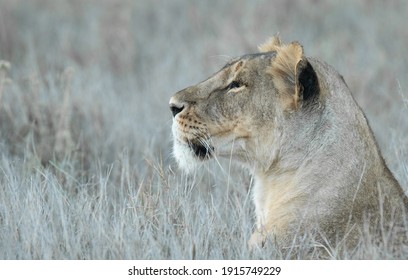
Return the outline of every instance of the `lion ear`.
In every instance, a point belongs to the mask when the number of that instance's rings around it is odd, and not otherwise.
[[[314,87],[317,82],[316,74],[308,61],[304,55],[303,48],[298,42],[293,42],[289,44],[284,44],[274,45],[274,51],[276,51],[276,56],[273,60],[268,72],[271,74],[275,87],[280,95],[284,98],[285,106],[289,109],[295,109],[299,108],[302,101],[309,97],[314,88]]]
[[[276,51],[276,55],[272,62],[268,72],[271,74],[275,87],[284,100],[285,106],[294,109],[298,108],[300,100],[302,88],[299,82],[298,76],[302,69],[304,64],[303,47],[297,42],[293,42],[289,44],[281,44],[273,46],[273,50]],[[271,44],[268,49],[272,49]]]
[[[301,99],[303,103],[307,102],[311,100],[315,97],[319,95],[320,89],[318,80],[317,75],[315,71],[309,61],[305,58],[303,58],[301,63],[299,63],[297,70],[297,80],[299,91],[298,91],[301,96]]]
[[[280,48],[282,44],[278,34],[270,38],[265,42],[262,44],[258,45],[258,48],[260,52],[267,52],[276,51]]]

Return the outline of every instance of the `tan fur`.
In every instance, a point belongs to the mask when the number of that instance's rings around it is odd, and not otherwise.
[[[301,87],[298,82],[297,76],[302,65],[303,53],[303,47],[297,42],[293,42],[287,45],[281,43],[279,37],[273,37],[269,42],[262,45],[258,48],[263,52],[276,51],[277,53],[276,57],[273,61],[268,73],[270,73],[274,82],[276,88],[278,92],[283,93],[288,107],[296,109],[298,106]],[[289,93],[291,94],[284,94]]]
[[[296,215],[296,209],[289,210],[292,206],[294,200],[300,200],[296,187],[296,180],[294,172],[270,178],[260,175],[257,183],[263,186],[270,186],[270,188],[264,188],[264,191],[256,196],[256,194],[254,195],[255,205],[258,207],[257,212],[261,213],[258,218],[257,224],[258,226],[258,231],[263,232],[271,232],[278,233],[283,232],[287,229],[289,224],[293,221]]]
[[[314,233],[318,242],[330,247],[345,245],[352,248],[369,228],[381,238],[387,230],[398,231],[398,240],[408,247],[408,235],[403,225],[407,223],[408,198],[385,164],[364,114],[354,100],[342,77],[331,67],[322,61],[305,56],[301,45],[297,42],[285,44],[276,36],[258,47],[261,53],[243,56],[233,60],[217,73],[203,82],[176,93],[169,101],[173,116],[174,153],[179,165],[189,172],[203,161],[215,157],[231,157],[248,167],[255,179],[253,194],[257,224],[256,229],[249,243],[253,246],[261,246],[269,237],[275,245],[283,248],[294,245],[306,234]]]
[[[264,43],[258,46],[259,51],[262,52],[270,52],[274,51],[278,52],[279,51],[282,44],[280,39],[279,36],[274,36],[272,37]]]

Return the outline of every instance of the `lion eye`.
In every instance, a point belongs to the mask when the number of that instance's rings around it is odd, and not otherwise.
[[[237,81],[232,81],[228,86],[227,88],[228,90],[241,87],[241,84]]]

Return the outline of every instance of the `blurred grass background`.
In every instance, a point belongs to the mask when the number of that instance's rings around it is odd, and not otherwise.
[[[250,193],[251,179],[244,169],[223,163],[224,170],[212,163],[193,176],[187,177],[178,170],[171,156],[171,115],[167,105],[170,96],[181,89],[205,79],[232,57],[257,51],[257,45],[278,32],[285,41],[297,40],[303,44],[306,55],[318,57],[332,65],[342,74],[367,116],[388,164],[406,191],[408,184],[408,99],[407,62],[408,30],[405,23],[408,12],[408,2],[403,0],[381,1],[323,1],[315,0],[293,1],[242,1],[186,1],[36,0],[0,0],[0,60],[7,61],[0,68],[0,259],[112,259],[223,258],[230,259],[253,258],[286,258],[281,252],[248,252],[246,246],[254,221]],[[361,248],[360,258],[408,258],[406,251],[395,255],[381,249]],[[344,258],[348,256],[332,254],[332,258]]]

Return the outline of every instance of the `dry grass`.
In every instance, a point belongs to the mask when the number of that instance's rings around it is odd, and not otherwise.
[[[0,259],[179,259],[316,258],[322,256],[318,251],[311,255],[305,248],[311,237],[305,237],[305,245],[296,252],[282,252],[271,247],[267,250],[249,252],[246,245],[253,227],[253,207],[250,197],[251,177],[239,167],[223,161],[224,171],[211,162],[193,176],[186,176],[179,172],[171,156],[170,126],[172,121],[167,101],[173,93],[206,77],[222,65],[228,57],[255,51],[257,44],[279,31],[284,39],[301,41],[309,55],[320,57],[336,67],[343,75],[368,116],[388,163],[404,187],[408,186],[408,142],[407,63],[403,60],[408,42],[408,35],[404,24],[408,8],[406,1],[349,1],[338,3],[334,1],[299,1],[296,5],[285,1],[102,1],[0,0],[0,60],[9,61],[11,66],[3,63],[0,67]],[[341,248],[329,248],[328,258],[408,258],[406,247],[392,253],[386,244],[376,245],[367,238],[354,252],[341,252]]]

